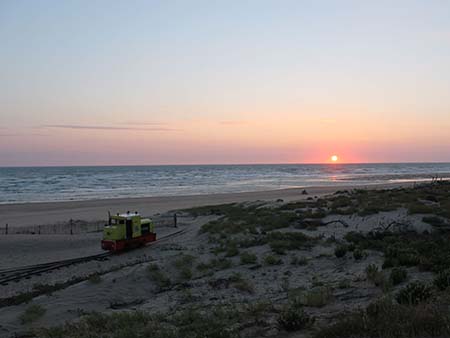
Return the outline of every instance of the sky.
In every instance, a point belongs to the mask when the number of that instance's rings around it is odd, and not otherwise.
[[[193,164],[274,163],[327,163],[335,153],[343,163],[366,162],[450,162],[450,1],[435,0],[425,1],[346,1],[184,0],[144,1],[82,0],[48,1],[0,0],[0,166]]]

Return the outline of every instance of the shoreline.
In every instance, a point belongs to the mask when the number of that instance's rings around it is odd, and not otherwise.
[[[283,199],[285,201],[300,200],[310,197],[327,195],[339,190],[364,189],[380,189],[412,186],[414,182],[398,182],[394,183],[384,183],[365,185],[337,185],[281,189],[250,192],[168,196],[101,199],[92,200],[74,201],[40,202],[30,203],[0,204],[0,229],[7,224],[12,227],[17,227],[61,223],[71,220],[98,221],[106,218],[107,212],[139,211],[143,215],[147,216],[174,210],[199,206],[250,201]],[[308,195],[302,195],[303,190],[307,191]]]

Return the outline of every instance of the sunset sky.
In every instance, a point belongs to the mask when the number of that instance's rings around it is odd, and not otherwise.
[[[331,155],[338,154],[340,162],[405,162],[450,161],[450,1],[299,1],[209,1],[40,1],[0,0],[0,166],[23,165],[58,165],[264,163],[329,163]]]

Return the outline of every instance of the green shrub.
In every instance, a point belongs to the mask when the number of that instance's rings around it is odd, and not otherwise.
[[[425,301],[429,299],[432,295],[430,287],[420,282],[412,282],[405,287],[397,294],[396,299],[400,304],[412,305],[416,305]]]
[[[312,325],[314,321],[314,318],[310,317],[304,310],[302,305],[297,300],[286,305],[282,310],[278,318],[278,322],[279,326],[287,331],[297,331],[308,327]]]
[[[101,275],[97,273],[93,273],[95,274],[90,275],[89,279],[88,279],[90,283],[97,284],[101,282],[102,281],[101,276]]]
[[[180,254],[175,260],[173,263],[173,264],[176,268],[181,269],[187,266],[192,267],[195,257],[191,255],[185,254]]]
[[[273,232],[268,235],[269,244],[273,252],[279,254],[283,254],[289,250],[298,250],[305,247],[310,247],[313,241],[312,238],[300,232]]]
[[[408,213],[411,214],[427,214],[432,213],[434,212],[433,208],[430,207],[419,202],[415,202],[408,205]]]
[[[189,288],[185,288],[181,290],[180,300],[182,304],[187,304],[192,302],[195,300],[195,296],[193,294],[191,289]]]
[[[216,207],[205,208],[199,212],[210,214],[219,214],[224,216],[220,219],[212,221],[202,226],[200,233],[221,234],[230,234],[245,233],[258,234],[257,227],[265,231],[289,227],[293,223],[299,218],[294,212],[281,212],[281,209],[267,208],[255,204],[248,206],[240,204],[230,204]],[[200,210],[197,208],[196,213]]]
[[[385,257],[384,261],[382,265],[382,270],[394,267],[398,265],[398,260],[395,258],[389,257]]]
[[[407,273],[406,269],[402,268],[393,268],[390,274],[390,281],[391,281],[393,285],[397,285],[403,282],[407,279]]]
[[[159,267],[156,263],[152,263],[148,265],[147,270],[150,271],[158,271],[160,268]]]
[[[78,338],[82,337],[123,338],[141,338],[145,337],[164,338],[235,338],[239,338],[239,329],[235,324],[239,319],[239,312],[233,308],[219,307],[215,306],[203,311],[193,307],[189,307],[184,310],[165,315],[139,311],[119,312],[110,314],[92,313],[83,317],[78,321],[66,323],[62,326],[50,329],[40,329],[35,336],[42,338]]]
[[[442,291],[447,289],[450,285],[450,269],[448,269],[438,273],[433,282],[433,283],[438,289]]]
[[[379,287],[384,291],[388,291],[391,287],[392,285],[390,281],[385,276],[382,271],[380,271],[378,267],[374,264],[371,264],[367,266],[365,270],[366,274],[368,280],[374,283],[374,285]]]
[[[28,307],[25,311],[19,318],[21,323],[23,324],[27,324],[35,321],[40,318],[45,314],[46,311],[47,310],[40,305],[36,304]]]
[[[170,287],[171,283],[170,278],[161,270],[157,264],[150,264],[148,267],[149,276],[152,281],[161,289]]]
[[[191,279],[193,275],[191,267],[187,266],[184,267],[179,270],[179,275],[182,280],[189,280]]]
[[[239,254],[239,250],[237,246],[237,244],[232,242],[227,245],[225,255],[227,257],[233,257],[238,255]]]
[[[448,313],[442,310],[442,306],[438,305],[430,305],[426,304],[414,307],[396,304],[388,299],[377,302],[368,306],[365,311],[360,311],[345,315],[339,316],[337,322],[327,327],[320,328],[318,332],[314,335],[314,338],[395,338],[450,337],[450,319]]]
[[[246,305],[246,310],[248,317],[256,321],[260,320],[264,314],[275,309],[273,305],[270,301],[266,300],[261,300],[263,301],[250,302],[250,303]]]
[[[359,233],[351,232],[344,237],[349,241],[352,242],[360,248],[365,249],[377,250],[384,253],[385,260],[383,264],[383,269],[398,266],[417,266],[423,270],[437,272],[450,268],[450,246],[447,244],[450,239],[450,235],[446,233],[416,233],[412,232],[402,233],[380,232],[372,232],[365,235]]]
[[[193,275],[192,271],[192,267],[194,263],[195,259],[195,257],[191,255],[183,254],[181,254],[174,260],[172,264],[178,269],[179,277],[180,281],[186,281],[191,279]]]
[[[350,288],[351,284],[349,280],[347,279],[343,279],[338,282],[338,286],[336,286],[340,289],[345,289]]]
[[[378,277],[378,276],[380,273],[378,266],[375,265],[375,264],[371,264],[367,266],[365,270],[367,278],[367,279],[373,282],[375,282]]]
[[[406,249],[406,250],[398,252],[396,257],[398,265],[405,266],[415,266],[419,264],[420,260],[420,256],[415,250],[411,249]]]
[[[334,253],[337,258],[340,258],[345,256],[348,250],[348,247],[345,245],[338,245],[335,249]]]
[[[345,208],[351,206],[352,206],[352,201],[350,197],[344,195],[340,195],[340,196],[333,198],[330,207],[332,209]]]
[[[327,212],[322,208],[317,208],[316,210],[312,210],[310,209],[304,212],[304,215],[303,213],[304,218],[317,219],[321,219],[327,216]],[[317,203],[320,203],[318,199]]]
[[[305,292],[301,295],[300,302],[305,305],[313,307],[322,307],[329,303],[333,299],[332,289],[326,286],[322,286],[320,287],[316,287]]]
[[[360,259],[364,258],[364,252],[360,249],[355,249],[353,252],[353,256],[355,260],[362,260]]]
[[[240,256],[240,260],[241,264],[255,264],[257,261],[257,257],[255,254],[247,252],[242,252]]]
[[[266,265],[279,265],[283,263],[283,262],[280,257],[273,255],[267,255],[264,259],[264,261]]]

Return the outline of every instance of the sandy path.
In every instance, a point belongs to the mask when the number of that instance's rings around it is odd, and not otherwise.
[[[123,199],[111,199],[84,201],[37,203],[15,204],[6,204],[0,205],[0,228],[7,223],[13,227],[39,225],[66,222],[70,219],[80,219],[88,221],[105,219],[108,211],[115,212],[128,210],[133,211],[137,210],[144,215],[151,215],[166,212],[170,210],[206,205],[261,200],[273,200],[281,198],[286,201],[302,199],[311,196],[318,196],[332,193],[338,190],[351,189],[355,186],[329,186],[325,187],[307,187],[308,195],[301,195],[303,188],[297,188],[256,192],[235,193],[204,195],[178,196],[154,197]],[[368,186],[360,186],[360,188],[382,188],[398,186],[401,184],[381,184]]]
[[[90,234],[70,235],[16,235],[0,236],[0,268],[7,268],[35,264],[51,262],[59,260],[75,258],[82,256],[87,256],[102,253],[100,244],[102,233],[88,233]]]

